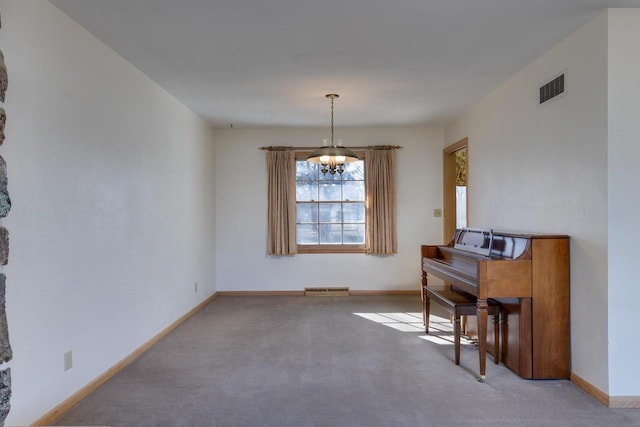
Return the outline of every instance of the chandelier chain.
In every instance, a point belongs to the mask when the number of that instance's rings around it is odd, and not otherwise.
[[[331,99],[331,146],[334,146],[334,97],[329,98]]]

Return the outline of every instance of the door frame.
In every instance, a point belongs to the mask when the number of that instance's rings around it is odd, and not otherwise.
[[[453,237],[456,227],[456,157],[455,152],[463,149],[467,149],[467,181],[469,175],[468,171],[469,163],[468,136],[459,141],[444,148],[443,151],[443,231],[444,243],[448,243]],[[467,219],[468,217],[468,198],[467,196]]]

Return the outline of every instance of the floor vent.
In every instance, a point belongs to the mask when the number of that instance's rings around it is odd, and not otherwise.
[[[564,93],[565,91],[565,75],[563,74],[544,85],[539,88],[539,104],[542,104]]]
[[[309,287],[305,289],[305,296],[349,296],[349,287]]]

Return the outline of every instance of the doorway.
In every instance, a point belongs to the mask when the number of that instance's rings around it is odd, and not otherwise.
[[[468,214],[467,210],[468,202],[468,138],[465,138],[443,149],[443,222],[444,242],[447,243],[452,239],[456,228],[466,227],[468,224]]]

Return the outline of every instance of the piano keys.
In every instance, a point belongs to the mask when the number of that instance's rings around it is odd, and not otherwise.
[[[438,277],[453,287],[477,297],[477,309],[480,379],[484,379],[486,367],[487,329],[487,299],[497,300],[500,305],[502,316],[500,331],[502,345],[500,358],[507,367],[523,378],[536,379],[568,378],[570,373],[569,260],[569,237],[564,235],[520,234],[467,228],[456,230],[453,240],[447,245],[421,245],[422,271],[422,286],[428,286],[430,276]]]

